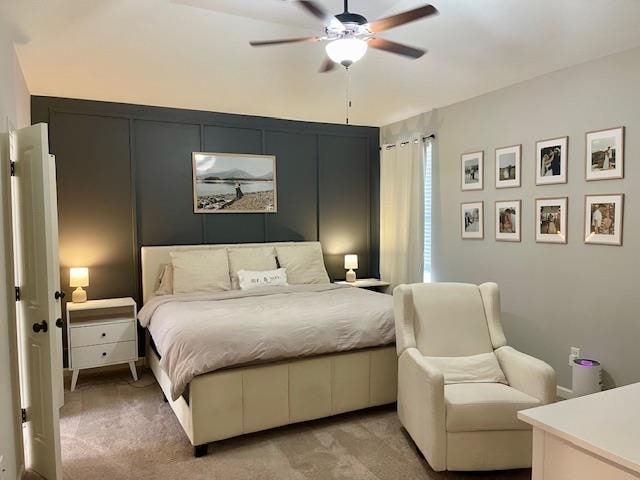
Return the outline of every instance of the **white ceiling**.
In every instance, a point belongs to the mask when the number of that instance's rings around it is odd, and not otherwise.
[[[6,16],[15,28],[18,54],[31,94],[36,94],[176,107],[329,122],[344,122],[346,78],[343,68],[327,75],[316,73],[324,57],[322,44],[301,44],[257,49],[249,47],[248,41],[321,34],[322,26],[298,6],[279,0],[0,0],[0,15]],[[433,0],[441,15],[400,27],[382,35],[389,39],[429,49],[429,54],[415,61],[373,50],[351,68],[352,124],[382,125],[591,59],[640,46],[640,0]],[[416,0],[351,0],[351,9],[372,19],[425,4]],[[341,12],[342,0],[317,0],[334,13]]]

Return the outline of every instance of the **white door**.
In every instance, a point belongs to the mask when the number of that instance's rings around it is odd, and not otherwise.
[[[16,267],[17,284],[20,289],[20,300],[17,304],[21,355],[21,378],[23,382],[23,405],[27,413],[27,423],[25,427],[25,449],[27,466],[48,480],[62,480],[59,426],[60,386],[62,371],[59,355],[60,328],[55,325],[61,311],[58,298],[59,282],[58,243],[55,170],[54,159],[49,155],[47,124],[37,124],[17,131],[17,153],[13,186],[15,190],[14,194]]]

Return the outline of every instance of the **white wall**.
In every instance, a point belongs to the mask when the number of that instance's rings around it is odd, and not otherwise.
[[[546,360],[557,370],[560,385],[572,387],[568,357],[570,345],[580,347],[583,355],[601,360],[607,373],[604,380],[609,387],[640,381],[640,293],[638,289],[640,264],[640,49],[635,49],[550,74],[384,127],[381,134],[382,143],[391,143],[418,133],[437,133],[434,157],[433,265],[436,281],[496,282],[501,286],[504,327],[510,343],[521,350]],[[585,245],[583,241],[584,195],[593,193],[625,193],[624,247]],[[585,131],[626,125],[625,180],[585,182]],[[534,198],[552,196],[569,196],[568,245],[537,244],[534,240]],[[534,150],[536,140],[569,135],[568,185],[534,186]],[[523,188],[495,190],[494,182],[494,148],[519,143],[523,145]],[[494,237],[494,201],[523,200],[522,243],[495,242]],[[485,189],[478,192],[460,192],[460,153],[479,150],[485,150]],[[460,240],[459,203],[481,200],[485,203],[485,240]]]
[[[0,455],[4,455],[5,479],[16,479],[22,467],[22,449],[21,430],[16,421],[20,406],[17,391],[18,374],[16,365],[12,357],[13,347],[10,340],[15,333],[13,327],[15,320],[15,302],[12,301],[13,291],[10,222],[10,206],[8,202],[8,178],[6,138],[0,145],[0,222],[2,229],[0,236],[0,315]],[[0,18],[0,134],[5,134],[7,130],[7,116],[16,129],[30,124],[30,97],[14,51],[10,28]]]

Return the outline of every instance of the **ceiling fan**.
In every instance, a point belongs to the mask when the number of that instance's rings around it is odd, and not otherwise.
[[[430,4],[370,22],[364,16],[349,11],[348,0],[344,0],[344,11],[334,16],[329,15],[315,0],[294,0],[298,5],[317,18],[325,22],[325,34],[321,36],[284,39],[265,41],[253,41],[249,44],[255,47],[279,45],[293,43],[313,43],[323,41],[327,41],[325,48],[327,56],[320,70],[323,73],[333,70],[336,64],[340,64],[347,68],[362,58],[369,47],[416,59],[421,58],[427,51],[377,37],[377,34],[407,23],[438,14],[438,10]]]

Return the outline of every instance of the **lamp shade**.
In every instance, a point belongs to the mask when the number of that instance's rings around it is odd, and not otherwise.
[[[87,267],[75,267],[70,269],[70,281],[69,283],[70,287],[85,287],[89,285],[89,273]]]
[[[325,48],[327,54],[334,62],[348,66],[360,60],[366,53],[368,46],[367,42],[361,39],[353,38],[341,38],[333,41],[327,44]]]
[[[358,256],[355,254],[348,254],[346,255],[345,256],[345,269],[357,269],[358,267]]]

